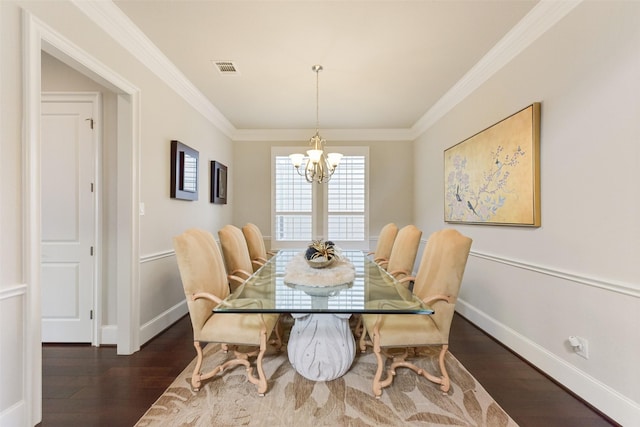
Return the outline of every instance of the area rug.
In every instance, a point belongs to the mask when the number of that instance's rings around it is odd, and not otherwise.
[[[189,381],[196,361],[191,362],[137,423],[135,427],[168,426],[267,426],[271,427],[370,426],[483,426],[496,427],[517,425],[451,353],[447,353],[445,362],[451,378],[451,389],[445,396],[436,385],[405,368],[399,368],[392,385],[384,389],[380,400],[374,397],[371,389],[372,381],[376,368],[376,359],[372,353],[358,353],[350,370],[342,377],[332,381],[316,382],[304,378],[293,369],[288,361],[286,347],[279,352],[271,348],[263,362],[269,389],[264,397],[258,396],[256,387],[247,381],[243,367],[236,367],[204,382],[199,392],[192,392]],[[208,344],[204,350],[203,373],[228,357],[217,344]],[[432,372],[437,372],[437,351],[427,348],[421,349],[416,364]]]

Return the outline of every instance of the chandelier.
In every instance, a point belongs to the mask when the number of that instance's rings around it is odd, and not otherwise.
[[[316,74],[316,130],[315,135],[310,138],[309,143],[312,148],[306,152],[308,156],[298,153],[289,155],[292,163],[299,175],[304,176],[309,183],[315,182],[320,184],[329,182],[343,155],[339,153],[325,153],[324,147],[326,140],[321,137],[319,133],[319,72],[323,70],[322,65],[314,65],[312,69]]]

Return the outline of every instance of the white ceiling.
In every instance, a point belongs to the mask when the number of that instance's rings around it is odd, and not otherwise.
[[[123,0],[114,2],[133,22],[202,93],[236,129],[307,129],[315,127],[316,75],[310,68],[319,63],[325,68],[319,75],[319,117],[321,129],[409,129],[537,4],[539,0],[345,1],[266,0],[254,1]],[[238,75],[221,75],[213,64],[217,60],[233,60],[238,70]]]

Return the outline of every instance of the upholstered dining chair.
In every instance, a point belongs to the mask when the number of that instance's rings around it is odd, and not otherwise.
[[[372,386],[374,395],[379,399],[383,388],[391,384],[395,375],[396,368],[401,367],[409,368],[430,381],[440,385],[440,389],[446,394],[450,388],[450,380],[445,364],[445,356],[448,349],[449,334],[455,307],[472,240],[453,229],[445,229],[433,233],[429,238],[417,273],[413,292],[428,306],[435,310],[433,315],[392,314],[390,315],[362,314],[364,330],[360,340],[360,348],[364,352],[367,345],[371,345],[377,360],[377,367]],[[410,350],[428,346],[440,346],[438,362],[441,375],[434,375],[406,360],[411,354]],[[393,359],[386,371],[386,378],[382,379],[388,357]]]
[[[271,250],[267,252],[264,240],[264,236],[258,226],[252,223],[247,223],[242,228],[242,232],[244,235],[248,248],[254,272],[267,262],[267,259],[275,254],[275,252]]]
[[[230,288],[232,292],[249,277],[253,274],[253,267],[249,253],[247,242],[241,229],[233,225],[228,224],[218,231],[218,234],[226,268]]]
[[[387,262],[391,253],[391,251],[399,229],[395,223],[388,223],[380,231],[375,251],[370,252],[366,255],[372,255],[373,261],[379,264],[382,262]]]
[[[275,343],[277,348],[281,348],[281,342],[276,325],[278,321],[278,314],[247,314],[221,313],[214,314],[212,310],[230,293],[223,260],[215,239],[208,231],[197,229],[190,229],[173,238],[173,242],[180,274],[184,289],[193,330],[197,359],[191,380],[191,385],[194,391],[198,391],[202,382],[231,367],[238,365],[245,366],[248,380],[257,386],[258,393],[263,396],[267,389],[267,383],[262,363],[267,346],[267,340],[275,329],[277,337]],[[235,357],[215,367],[210,371],[204,374],[200,372],[203,360],[202,343],[221,343],[224,350],[232,350]],[[255,364],[258,377],[254,376],[250,357],[256,357]],[[250,352],[240,352],[238,346],[249,346]]]
[[[394,241],[390,256],[387,261],[382,261],[380,265],[387,268],[385,269],[398,280],[412,275],[414,265],[422,236],[422,231],[413,225],[407,225],[400,229]]]

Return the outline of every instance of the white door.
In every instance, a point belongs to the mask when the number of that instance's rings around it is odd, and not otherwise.
[[[82,97],[76,101],[60,101],[58,97],[47,97],[44,93],[42,99],[41,154],[42,240],[41,244],[42,342],[93,342],[93,307],[95,280],[95,210],[94,193],[96,153],[93,131],[94,96]]]

